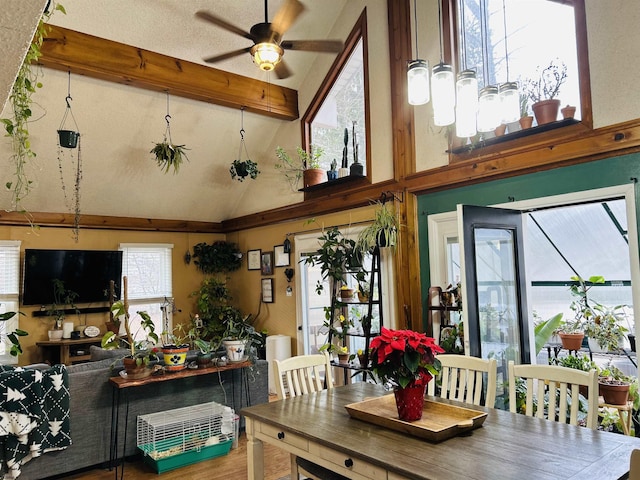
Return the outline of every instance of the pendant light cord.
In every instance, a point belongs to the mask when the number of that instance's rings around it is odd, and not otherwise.
[[[418,46],[418,29],[417,8],[417,0],[414,0],[414,21],[415,39],[416,59],[419,59]]]
[[[439,32],[440,54],[440,63],[444,65],[444,44],[442,26],[442,21],[441,1],[443,0],[438,0],[438,12]]]
[[[502,1],[503,7],[503,15],[504,37],[505,52],[506,72],[506,81],[509,82],[509,58],[508,51],[507,36],[508,38],[507,32],[506,11],[505,0]]]

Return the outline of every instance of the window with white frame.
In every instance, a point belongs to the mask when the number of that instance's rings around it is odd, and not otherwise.
[[[0,313],[4,313],[13,311],[17,313],[19,306],[20,262],[20,241],[6,241],[0,240]],[[19,315],[15,315],[12,319],[0,323],[0,337],[3,341],[0,342],[0,364],[13,364],[17,363],[17,358],[10,355],[9,350],[10,350],[6,334],[11,332],[19,327]]]
[[[130,323],[132,332],[137,340],[145,339],[145,334],[140,327],[141,317],[135,313],[139,311],[145,311],[152,317],[157,335],[164,331],[172,331],[172,307],[173,303],[172,294],[172,254],[173,244],[148,244],[128,243],[120,245],[119,249],[123,252],[123,264],[122,275],[127,277],[127,295],[129,303]],[[124,297],[124,284],[122,292]]]

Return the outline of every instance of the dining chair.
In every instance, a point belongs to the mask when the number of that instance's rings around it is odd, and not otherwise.
[[[640,449],[635,449],[631,452],[630,463],[629,480],[640,480]]]
[[[323,352],[322,354],[300,355],[281,360],[273,359],[273,376],[276,386],[276,392],[279,400],[295,397],[333,388],[330,359],[327,353]],[[314,480],[346,480],[347,478],[312,462],[291,454],[291,479],[298,480],[300,474]]]
[[[578,425],[578,419],[579,401],[572,401],[579,398],[579,386],[587,387],[586,395],[587,399],[587,428],[596,429],[598,416],[598,383],[597,372],[594,368],[587,372],[565,367],[550,365],[516,365],[513,361],[509,361],[508,368],[509,399],[510,411],[516,413],[517,409],[516,386],[518,379],[523,379],[526,384],[526,391],[525,414],[563,423],[567,423],[567,413],[569,413],[569,424]],[[548,405],[558,406],[558,408],[544,408],[545,392],[548,397]],[[534,413],[534,398],[537,399],[537,408]]]
[[[497,364],[496,359],[484,359],[462,355],[450,354],[437,355],[442,367],[437,379],[442,382],[431,381],[428,385],[428,395],[435,395],[436,383],[441,383],[439,396],[446,399],[450,399],[476,405],[494,407],[496,395],[497,381]]]

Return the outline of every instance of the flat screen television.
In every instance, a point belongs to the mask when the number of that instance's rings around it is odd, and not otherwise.
[[[48,305],[54,303],[53,279],[58,279],[62,281],[66,290],[72,291],[78,294],[76,303],[80,304],[102,302],[108,302],[109,284],[112,279],[115,283],[115,296],[120,299],[122,271],[122,252],[106,250],[63,250],[41,249],[25,249],[23,277],[22,305]]]

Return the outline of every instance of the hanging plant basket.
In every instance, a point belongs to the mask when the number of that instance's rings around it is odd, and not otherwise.
[[[230,166],[230,170],[231,178],[243,182],[246,177],[250,177],[252,179],[256,179],[260,172],[257,167],[257,163],[256,163],[249,159],[243,161],[241,160],[234,160]]]
[[[58,130],[59,145],[62,147],[71,149],[76,148],[78,143],[78,139],[80,135],[79,132],[74,131],[70,130]]]
[[[165,173],[168,173],[173,167],[174,174],[178,172],[180,167],[185,159],[189,160],[185,152],[187,150],[184,145],[175,145],[165,140],[165,141],[156,144],[150,152],[154,154],[156,162]]]

